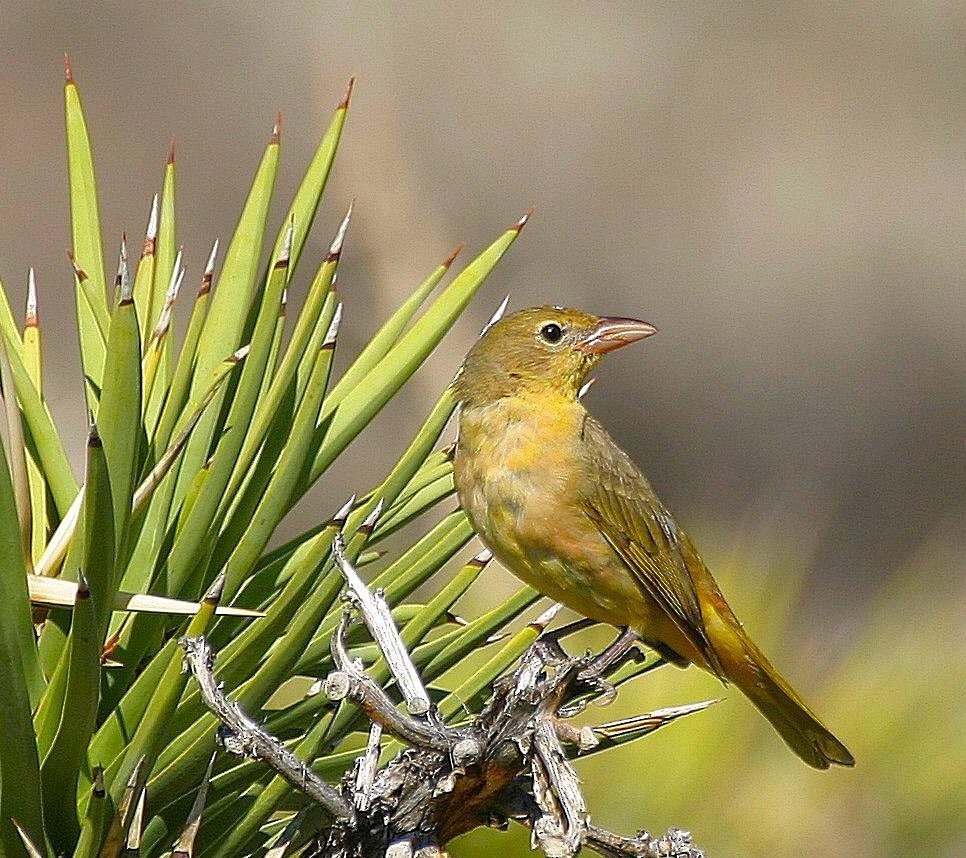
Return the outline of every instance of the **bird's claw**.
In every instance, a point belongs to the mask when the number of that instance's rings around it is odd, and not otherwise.
[[[605,707],[614,702],[619,694],[616,688],[602,676],[593,674],[591,675],[578,675],[578,680],[580,684],[588,688],[598,706]],[[590,700],[584,699],[575,701],[560,710],[561,717],[572,717],[585,709]]]
[[[603,680],[603,676],[616,664],[625,658],[630,656],[636,659],[638,651],[636,646],[639,641],[639,637],[636,631],[626,626],[621,632],[617,639],[591,661],[578,673],[577,678],[579,682],[584,682],[594,685],[599,685]]]
[[[625,658],[640,660],[643,656],[637,646],[639,638],[636,632],[629,628],[622,629],[620,635],[604,650],[596,656],[589,653],[581,659],[573,659],[566,652],[559,641],[565,637],[596,624],[594,620],[584,619],[553,631],[543,633],[534,645],[544,665],[566,663],[576,670],[572,682],[577,686],[583,686],[600,706],[607,706],[617,698],[617,689],[604,676]],[[589,701],[585,698],[571,701],[558,709],[559,718],[569,718],[575,716],[585,709]]]

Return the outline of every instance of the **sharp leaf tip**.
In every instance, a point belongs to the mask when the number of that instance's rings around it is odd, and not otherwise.
[[[355,76],[350,76],[344,95],[337,109],[347,110],[350,104],[355,81]]]
[[[511,229],[515,230],[519,233],[528,222],[534,213],[534,207],[530,207]]]
[[[461,241],[443,262],[441,267],[448,269],[465,247],[466,243]]]

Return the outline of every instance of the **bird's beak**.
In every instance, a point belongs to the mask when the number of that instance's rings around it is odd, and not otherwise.
[[[632,343],[657,333],[658,329],[651,324],[631,318],[613,317],[601,317],[597,323],[576,345],[584,351],[591,354],[602,354]]]

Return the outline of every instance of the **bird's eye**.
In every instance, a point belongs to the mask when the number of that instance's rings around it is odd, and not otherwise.
[[[541,327],[539,334],[543,340],[549,343],[554,344],[558,343],[563,337],[563,331],[561,327],[554,323],[547,323]]]

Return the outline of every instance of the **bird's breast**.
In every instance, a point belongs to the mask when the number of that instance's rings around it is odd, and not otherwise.
[[[624,622],[627,600],[636,590],[607,543],[591,524],[581,503],[586,477],[582,459],[581,432],[586,412],[576,402],[570,407],[535,406],[533,402],[504,399],[493,405],[475,408],[461,413],[457,450],[454,460],[454,478],[460,502],[483,542],[510,571],[544,593],[586,615],[613,622]]]
[[[534,410],[529,403],[517,403],[501,400],[493,405],[474,409],[461,415],[458,446],[454,464],[455,479],[461,503],[485,541],[539,542],[544,531],[543,524],[562,511],[564,498],[575,496],[579,474],[575,466],[573,443],[579,429],[577,415],[552,409]]]

